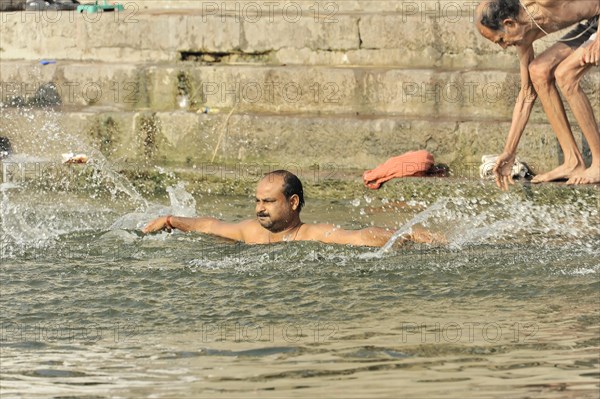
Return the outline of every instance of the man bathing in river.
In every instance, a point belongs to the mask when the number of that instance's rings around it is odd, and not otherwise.
[[[600,10],[600,0],[489,0],[479,4],[476,11],[476,26],[483,36],[504,48],[515,45],[520,62],[521,87],[516,103],[511,126],[503,153],[498,157],[494,170],[497,185],[504,190],[508,189],[508,183],[513,184],[511,170],[515,159],[517,146],[527,123],[536,97],[540,98],[544,110],[564,152],[564,164],[551,171],[537,176],[531,181],[536,183],[567,179],[567,184],[591,184],[600,182],[600,134],[591,103],[580,86],[581,79],[589,69],[600,62],[600,37],[597,33]],[[559,86],[588,142],[592,155],[591,165],[587,170],[574,138],[555,81]],[[569,33],[535,58],[532,44],[535,40],[584,20]]]
[[[144,234],[167,229],[176,229],[186,232],[192,231],[210,234],[249,244],[266,244],[287,241],[317,241],[334,244],[348,244],[360,246],[384,246],[395,232],[377,227],[372,227],[359,230],[345,230],[331,224],[306,224],[301,222],[300,213],[304,203],[303,189],[301,181],[293,174],[287,171],[281,170],[266,174],[258,184],[256,192],[256,219],[243,221],[239,223],[226,223],[216,219],[204,217],[198,218],[188,218],[172,216],[160,217],[152,221],[143,229]],[[424,231],[418,231],[405,238],[417,242],[433,242],[436,237]]]

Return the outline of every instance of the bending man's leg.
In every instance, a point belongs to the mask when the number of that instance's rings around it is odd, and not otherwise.
[[[538,175],[531,182],[537,183],[569,178],[575,173],[583,172],[585,168],[583,159],[573,136],[561,98],[555,83],[555,72],[558,66],[568,57],[575,53],[572,48],[563,43],[556,43],[541,54],[530,64],[530,78],[541,102],[548,119],[558,139],[564,154],[564,163],[550,172]]]
[[[581,60],[584,48],[591,43],[589,41],[568,57],[557,67],[556,74],[557,81],[589,145],[592,155],[592,164],[588,169],[575,171],[566,184],[583,184],[600,183],[600,134],[591,103],[580,85],[581,79],[592,65],[588,64],[581,67]]]

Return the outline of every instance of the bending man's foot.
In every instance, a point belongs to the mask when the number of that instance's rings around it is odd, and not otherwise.
[[[600,164],[596,165],[592,164],[590,167],[582,172],[574,173],[566,183],[570,185],[587,184],[596,184],[600,183]]]
[[[548,172],[536,176],[530,181],[533,183],[539,183],[568,179],[577,174],[583,173],[586,169],[580,163],[575,166],[571,166],[564,164]]]

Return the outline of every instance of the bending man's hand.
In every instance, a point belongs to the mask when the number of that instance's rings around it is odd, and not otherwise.
[[[146,234],[167,229],[172,229],[172,227],[169,222],[169,217],[171,216],[163,216],[165,217],[160,217],[149,222],[142,230],[142,232]]]
[[[516,154],[512,153],[507,153],[503,153],[497,158],[496,163],[493,169],[493,172],[495,176],[496,184],[502,191],[508,191],[509,187],[509,183],[514,185],[514,181],[512,177],[512,171],[516,156]]]
[[[584,49],[581,59],[580,65],[583,66],[587,64],[599,65],[600,61],[600,36],[598,36],[593,42]]]

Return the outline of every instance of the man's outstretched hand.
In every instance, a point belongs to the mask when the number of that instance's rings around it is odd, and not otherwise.
[[[148,223],[142,230],[142,232],[146,234],[155,232],[167,229],[172,229],[168,221],[169,216],[164,216],[153,220]]]
[[[516,156],[516,154],[504,152],[497,158],[496,163],[493,169],[493,172],[495,176],[496,185],[503,191],[508,191],[509,187],[509,183],[514,186],[514,181],[512,177],[512,171]]]

